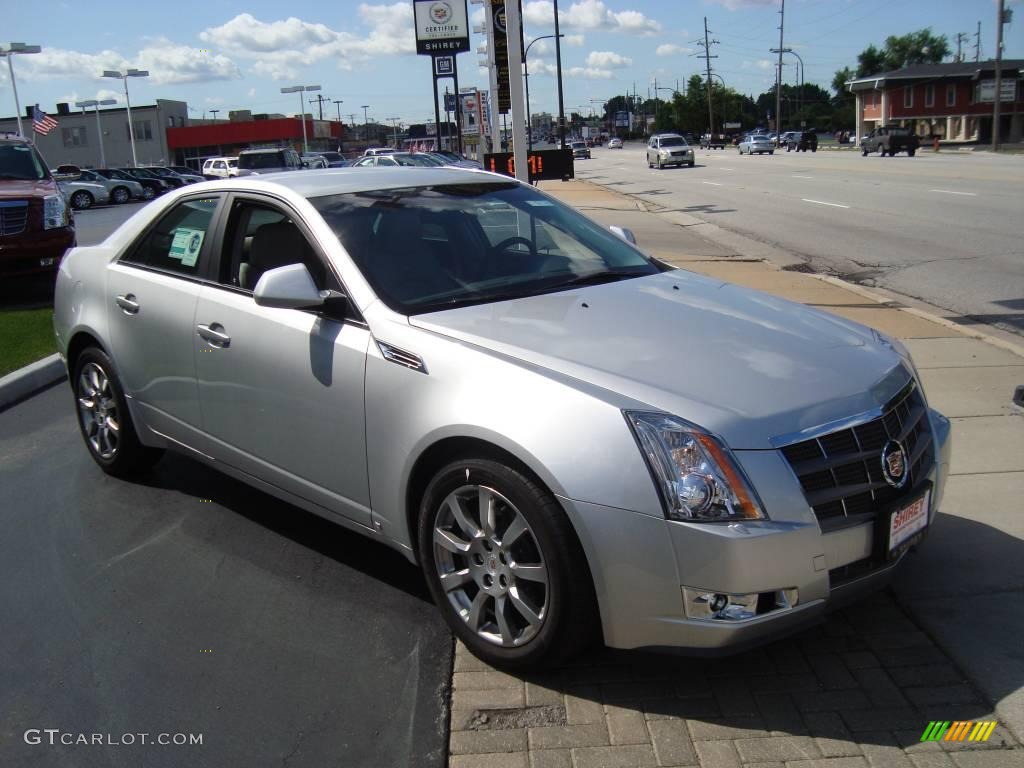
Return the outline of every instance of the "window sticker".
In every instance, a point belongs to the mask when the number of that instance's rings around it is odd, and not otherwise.
[[[183,266],[191,267],[196,265],[205,234],[204,230],[185,227],[180,227],[175,230],[174,235],[169,251],[168,256],[173,259],[180,260]]]
[[[533,207],[542,207],[553,206],[553,202],[546,200],[527,200],[527,204]]]

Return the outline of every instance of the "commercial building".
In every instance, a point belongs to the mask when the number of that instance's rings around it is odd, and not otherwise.
[[[80,111],[65,103],[58,103],[55,110],[46,110],[47,114],[58,121],[58,126],[45,136],[32,132],[32,106],[27,107],[22,122],[25,133],[35,141],[37,147],[51,168],[67,164],[83,167],[101,167],[104,159],[108,167],[132,166],[132,154],[129,134],[127,110],[123,107],[99,110],[99,129],[93,108]],[[187,125],[187,102],[158,99],[155,104],[131,107],[131,117],[134,124],[136,157],[139,165],[158,165],[171,163],[173,159],[171,150],[167,142],[167,128]],[[17,120],[14,116],[0,119],[0,133],[17,133]]]
[[[856,98],[856,136],[862,136],[878,125],[897,125],[910,128],[919,136],[935,137],[952,142],[989,142],[992,137],[992,123],[995,94],[995,62],[983,61],[915,65],[897,70],[855,79],[846,83]],[[1001,67],[1000,138],[1007,142],[1020,142],[1024,137],[1024,83],[1021,78],[1024,60],[1004,60]]]

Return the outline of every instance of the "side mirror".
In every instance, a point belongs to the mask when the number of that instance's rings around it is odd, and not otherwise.
[[[609,226],[609,230],[614,234],[633,245],[637,245],[637,241],[635,236],[631,229],[621,227],[614,225]]]
[[[323,304],[324,298],[316,286],[306,266],[302,264],[292,264],[265,271],[256,284],[254,291],[254,300],[257,305],[262,306],[291,309],[315,307]]]

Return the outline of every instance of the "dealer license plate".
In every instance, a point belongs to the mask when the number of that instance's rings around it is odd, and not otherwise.
[[[889,521],[889,529],[888,548],[890,557],[924,530],[928,524],[928,518],[930,490],[909,505],[898,509],[891,513]]]

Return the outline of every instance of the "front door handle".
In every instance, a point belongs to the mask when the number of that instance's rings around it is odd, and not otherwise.
[[[223,332],[223,326],[217,323],[213,323],[208,325],[201,324],[197,325],[197,329],[199,336],[215,346],[225,348],[229,346],[231,340],[230,336]]]
[[[127,314],[138,314],[141,305],[135,300],[136,298],[134,294],[128,293],[129,294],[117,296],[115,300],[117,305]]]

